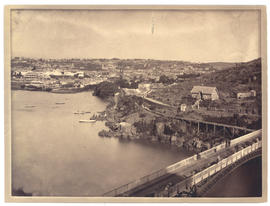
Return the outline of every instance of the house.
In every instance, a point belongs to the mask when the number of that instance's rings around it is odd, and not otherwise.
[[[138,85],[138,89],[142,92],[146,92],[150,90],[151,88],[151,84],[147,84],[141,83]]]
[[[185,112],[187,107],[187,105],[185,104],[181,104],[180,109],[182,112]]]
[[[139,96],[140,92],[141,93],[139,89],[134,89],[122,88],[122,90],[125,95],[129,95],[134,96],[132,95],[136,96]]]
[[[58,78],[63,76],[63,72],[58,71],[60,70],[55,70],[51,72],[50,72],[49,76],[52,78]]]
[[[31,72],[28,72],[23,75],[26,81],[31,81],[36,80],[39,76],[40,75],[36,72],[35,72],[29,71]]]
[[[241,99],[251,97],[255,97],[256,95],[256,91],[255,90],[251,90],[250,92],[241,93],[237,93],[237,99]]]
[[[77,76],[78,74],[78,78],[84,78],[84,72],[80,72],[82,71],[76,73]]]
[[[218,91],[216,87],[202,86],[194,86],[192,90],[191,91],[192,96],[193,98],[202,99],[207,100],[205,99],[215,100],[219,99],[219,96]]]
[[[251,96],[256,97],[256,91],[254,90],[250,90]]]

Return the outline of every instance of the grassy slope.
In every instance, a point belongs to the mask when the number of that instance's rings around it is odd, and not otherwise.
[[[190,97],[190,92],[193,86],[198,85],[213,86],[217,87],[220,93],[221,99],[226,100],[226,98],[235,98],[237,92],[246,92],[251,89],[255,89],[259,97],[261,94],[261,72],[260,59],[249,62],[240,64],[236,68],[235,66],[230,68],[218,71],[208,74],[202,75],[198,78],[192,78],[178,84],[161,89],[153,93],[156,97],[160,97],[164,101],[173,104],[177,102],[186,103],[185,100],[189,95]],[[172,100],[168,101],[168,98]]]

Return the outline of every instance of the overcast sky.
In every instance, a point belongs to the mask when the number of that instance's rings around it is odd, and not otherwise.
[[[241,61],[248,61],[260,57],[259,45],[260,35],[259,30],[260,26],[259,11],[245,11],[133,11],[96,11],[90,10],[86,11],[34,10],[14,10],[12,14],[12,56],[19,56],[39,58],[115,58],[142,58],[176,60],[181,60],[197,62],[222,61],[230,62]]]

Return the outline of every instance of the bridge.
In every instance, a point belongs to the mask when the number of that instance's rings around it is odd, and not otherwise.
[[[194,125],[197,127],[197,131],[198,133],[204,130],[204,132],[210,132],[210,129],[215,135],[218,129],[220,130],[221,128],[223,132],[223,136],[228,135],[233,138],[236,132],[236,131],[240,131],[244,134],[255,131],[254,129],[250,129],[248,128],[225,124],[212,122],[201,120],[189,118],[185,118],[177,115],[173,117],[168,115],[163,114],[160,112],[155,111],[151,110],[143,105],[142,104],[142,109],[153,114],[153,115],[165,117],[166,118],[178,120],[182,122],[191,126]]]
[[[142,109],[151,113],[155,115],[173,119],[176,119],[189,124],[190,126],[195,124],[197,127],[197,132],[199,133],[201,129],[203,129],[204,127],[205,132],[212,130],[214,134],[216,134],[217,128],[222,128],[223,132],[223,136],[228,135],[232,138],[233,136],[234,138],[235,131],[240,131],[246,134],[255,130],[247,128],[233,125],[229,125],[220,123],[211,122],[195,119],[189,118],[185,118],[178,115],[173,117],[170,115],[164,115],[166,114],[160,112],[154,111],[142,105]],[[154,99],[146,96],[152,91],[150,90],[147,92],[142,94],[140,93],[135,93],[131,94],[142,98],[145,102],[149,102],[159,106],[168,108],[174,110],[178,108],[173,106]]]
[[[240,165],[252,158],[261,155],[261,150],[262,144],[261,140],[262,134],[262,130],[258,130],[234,139],[229,142],[225,142],[210,149],[178,162],[165,168],[163,168],[153,173],[121,186],[106,193],[102,196],[118,196],[141,197],[153,196],[158,197],[166,197],[183,196],[193,194],[195,187],[197,192],[196,196],[201,196],[221,178],[222,178],[227,171]]]
[[[220,180],[224,178],[234,171],[236,169],[245,163],[252,159],[260,157],[262,155],[262,151],[260,146],[258,149],[254,151],[249,153],[249,154],[244,156],[238,160],[226,167],[221,171],[215,175],[207,179],[208,180],[202,183],[203,184],[198,185],[196,193],[197,193],[197,196],[201,197],[205,196],[206,193]]]

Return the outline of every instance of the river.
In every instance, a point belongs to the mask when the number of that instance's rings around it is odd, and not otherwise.
[[[43,92],[38,92],[14,90],[12,93],[12,187],[16,190],[20,188],[25,192],[40,196],[99,196],[112,189],[181,160],[191,155],[189,152],[162,144],[138,141],[122,141],[116,138],[102,138],[98,136],[99,130],[106,129],[104,122],[88,123],[79,123],[79,119],[89,119],[91,115],[104,110],[107,104],[91,94],[91,92],[87,92],[72,94],[59,94]],[[90,111],[92,114],[77,115],[73,113],[77,111]]]
[[[206,197],[260,197],[262,194],[262,162],[261,158],[256,158],[254,159],[249,161],[242,165],[242,166],[237,168],[229,174],[222,179],[207,192]]]

